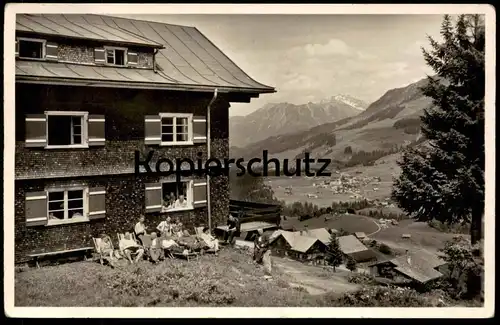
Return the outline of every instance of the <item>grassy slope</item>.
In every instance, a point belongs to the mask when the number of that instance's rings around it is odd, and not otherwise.
[[[251,256],[234,250],[223,250],[219,256],[205,256],[189,262],[175,259],[166,261],[155,266],[147,262],[126,266],[121,270],[115,269],[92,262],[79,262],[33,269],[17,273],[15,277],[15,302],[16,306],[139,306],[221,306],[225,305],[236,306],[314,306],[319,305],[318,298],[309,294],[303,289],[292,288],[284,276],[276,275],[274,281],[267,281],[262,278],[264,272],[252,264]]]

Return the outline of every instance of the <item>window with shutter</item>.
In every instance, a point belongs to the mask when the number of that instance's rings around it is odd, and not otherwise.
[[[207,121],[205,117],[203,116],[197,116],[193,117],[193,143],[206,143],[207,141]]]
[[[26,193],[25,202],[25,216],[26,226],[30,227],[33,226],[41,226],[47,224],[47,195],[45,191],[38,192],[30,192]]]
[[[207,205],[207,180],[205,179],[195,179],[193,185],[193,204],[194,208],[196,208],[203,207]]]
[[[161,145],[188,145],[193,144],[193,114],[171,113],[160,113],[161,123]]]
[[[72,187],[70,188],[52,188],[47,190],[47,225],[57,225],[80,222],[85,222],[89,220],[88,197],[88,187]]]
[[[96,187],[94,188],[90,188],[88,201],[89,211],[88,215],[90,220],[99,219],[103,219],[106,215],[105,202],[105,198],[106,192],[104,187]]]
[[[185,177],[181,177],[180,182],[176,182],[175,178],[164,179],[160,181],[161,186],[162,204],[161,212],[169,212],[176,211],[189,210],[193,209],[193,180],[189,178]]]
[[[47,60],[57,61],[58,59],[58,47],[57,43],[51,42],[47,42],[46,45],[46,54],[45,56]]]
[[[87,112],[50,111],[52,112],[46,112],[47,148],[84,148],[88,146],[87,136],[88,132],[88,125]]]
[[[104,64],[106,63],[105,56],[105,49],[103,48],[95,48],[94,51],[94,60],[96,64]]]
[[[18,57],[25,59],[42,60],[46,57],[46,41],[42,39],[24,38],[17,38],[18,45],[17,43],[18,49]]]
[[[150,145],[157,145],[161,144],[161,129],[162,129],[160,116],[158,115],[149,115],[145,116],[145,144]]]
[[[135,66],[137,65],[138,61],[138,55],[137,53],[128,51],[127,54],[127,61],[128,65]]]
[[[88,142],[89,146],[105,146],[105,115],[89,115],[88,120]]]
[[[25,122],[25,143],[26,147],[45,147],[47,144],[47,130],[46,126],[47,122],[46,115],[26,115]]]
[[[145,206],[146,212],[157,212],[161,211],[162,205],[162,188],[161,183],[146,183],[145,186]]]

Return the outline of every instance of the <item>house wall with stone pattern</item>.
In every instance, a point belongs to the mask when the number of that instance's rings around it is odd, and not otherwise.
[[[64,41],[58,41],[58,60],[71,63],[76,63],[90,65],[95,65],[94,51],[95,47],[102,47],[102,44],[95,45],[78,42]],[[144,68],[153,69],[153,52],[135,48],[129,48],[129,50],[138,54],[138,61],[136,65],[124,67],[125,68]]]
[[[198,159],[197,153],[202,152],[202,160],[207,158],[207,144],[188,146],[145,146],[144,141],[144,117],[162,112],[189,112],[195,115],[206,116],[206,107],[212,97],[211,93],[196,93],[94,88],[16,84],[16,150],[15,155],[16,195],[15,236],[16,262],[21,262],[32,249],[54,250],[66,245],[67,249],[92,245],[91,237],[106,231],[114,239],[116,232],[128,230],[137,222],[137,217],[145,211],[144,183],[156,180],[150,175],[134,175],[134,150],[145,152],[154,151],[156,157]],[[54,182],[82,181],[90,185],[106,186],[106,219],[57,226],[25,227],[24,200],[26,191],[37,191]],[[67,111],[87,111],[91,114],[105,115],[105,128],[106,142],[105,146],[82,149],[60,149],[26,148],[24,144],[25,136],[25,114],[40,114],[46,110]],[[223,159],[229,157],[228,134],[228,102],[220,97],[212,106],[211,145],[212,157]],[[227,175],[210,178],[212,226],[224,223],[229,212],[229,184]],[[192,230],[195,225],[207,224],[207,207],[183,212],[168,212],[169,216],[179,216],[188,229]],[[146,222],[151,229],[155,228],[164,215],[147,213]]]

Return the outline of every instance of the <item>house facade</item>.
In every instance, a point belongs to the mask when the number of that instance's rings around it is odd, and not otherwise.
[[[274,256],[287,257],[303,262],[306,262],[314,264],[326,264],[325,258],[327,249],[327,246],[319,239],[303,235],[298,232],[291,232],[279,230],[273,237],[270,248]]]
[[[16,94],[15,209],[15,262],[24,262],[30,253],[76,249],[92,245],[92,238],[104,233],[114,238],[118,232],[131,231],[139,216],[145,215],[147,228],[153,230],[167,215],[178,219],[189,229],[202,224],[214,227],[225,221],[229,213],[229,192],[227,175],[209,176],[205,173],[187,174],[176,180],[175,176],[154,173],[157,166],[163,171],[172,168],[164,161],[188,158],[195,162],[215,158],[221,160],[229,158],[228,129],[230,103],[247,102],[263,93],[273,93],[274,89],[254,81],[202,34],[196,28],[96,15],[33,15],[23,14],[16,17]],[[137,161],[144,165],[148,158],[152,174],[145,165],[137,169]]]

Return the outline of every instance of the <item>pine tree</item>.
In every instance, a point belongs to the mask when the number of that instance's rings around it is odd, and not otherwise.
[[[343,254],[340,248],[340,245],[337,237],[336,234],[332,234],[330,238],[330,242],[328,248],[328,260],[329,264],[333,266],[334,273],[336,271],[336,267],[337,267],[342,264],[343,260]]]
[[[347,259],[346,267],[352,272],[356,270],[357,268],[357,264],[355,259],[350,256]]]
[[[429,37],[431,51],[421,50],[428,65],[433,68],[437,76],[428,78],[428,84],[422,88],[423,94],[432,99],[433,107],[426,109],[422,117],[422,133],[428,141],[428,145],[408,148],[398,163],[402,169],[401,175],[395,182],[392,196],[407,213],[420,220],[425,221],[436,219],[446,223],[471,222],[471,240],[474,244],[481,238],[484,207],[484,166],[485,162],[484,143],[485,49],[485,38],[484,21],[481,15],[461,15],[453,28],[451,18],[446,15],[443,20],[441,32],[444,42],[440,43]]]

